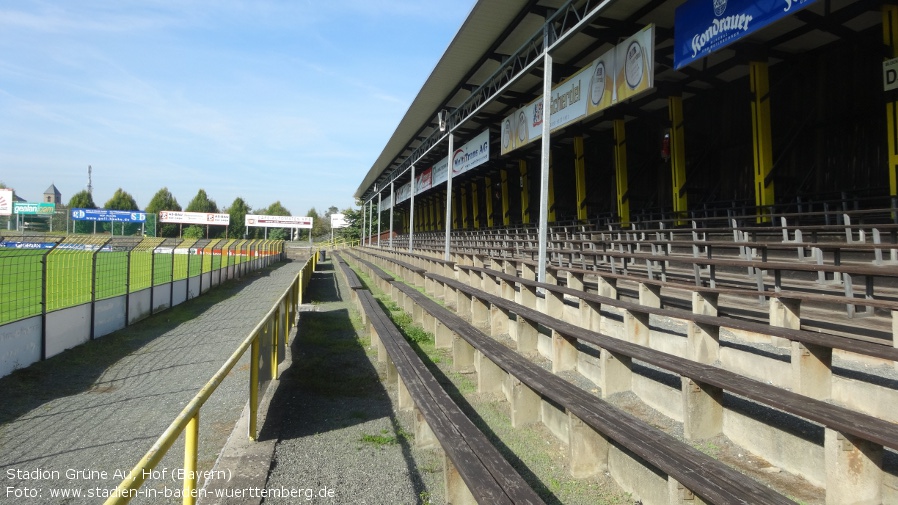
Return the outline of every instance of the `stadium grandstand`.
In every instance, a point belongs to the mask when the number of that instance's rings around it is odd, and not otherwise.
[[[898,503],[895,413],[878,405],[898,400],[895,378],[898,305],[895,288],[898,259],[898,6],[894,2],[835,0],[608,0],[602,1],[478,0],[356,190],[364,214],[362,253],[372,270],[384,265],[453,306],[462,318],[497,339],[507,334],[520,355],[547,359],[552,372],[572,383],[587,377],[604,400],[619,392],[636,393],[643,405],[680,423],[680,436],[693,443],[722,434],[761,463],[735,467],[769,487],[771,474],[793,475],[813,487],[820,503]],[[642,428],[624,435],[616,428],[642,426],[638,420],[589,421],[583,402],[558,392],[547,377],[526,384],[543,401],[538,419],[569,445],[571,472],[608,472],[627,491],[649,503],[780,503],[737,479],[731,480]],[[477,372],[485,391],[493,369],[479,361],[485,355],[509,378],[502,387],[513,416],[526,406],[518,398],[515,366],[485,344],[463,337],[473,346]],[[599,459],[579,469],[580,451]],[[447,318],[433,325],[438,343]],[[454,332],[453,357],[464,356]],[[717,483],[692,481],[699,474]],[[868,421],[880,427],[855,430]]]

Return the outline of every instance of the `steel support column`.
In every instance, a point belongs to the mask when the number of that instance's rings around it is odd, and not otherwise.
[[[493,206],[493,196],[494,196],[491,177],[487,177],[484,179],[485,191],[485,200],[487,220],[487,227],[491,229],[494,225]]]
[[[453,209],[452,202],[453,195],[452,191],[453,171],[452,155],[454,148],[454,137],[451,132],[448,136],[448,161],[449,165],[447,168],[446,205],[446,215],[444,245],[444,260],[450,261],[450,239],[452,219],[452,213]]]
[[[685,138],[684,129],[682,96],[672,96],[668,98],[669,108],[669,117],[671,122],[670,139],[670,157],[672,176],[672,194],[673,210],[676,217],[676,224],[681,225],[686,223],[688,207],[686,184]]]
[[[393,247],[393,242],[394,228],[393,230],[394,222],[395,193],[395,185],[394,181],[391,181],[390,186],[390,201],[389,236],[388,246],[392,251]]]
[[[898,204],[898,91],[886,91],[887,154],[887,164],[890,193],[894,205]],[[883,5],[882,10],[883,38],[884,43],[888,48],[889,59],[898,57],[898,5]],[[893,219],[898,219],[898,216],[893,216]]]
[[[584,221],[588,219],[586,197],[587,193],[586,188],[586,172],[584,150],[584,140],[582,136],[575,136],[573,145],[575,158],[574,160],[576,192],[577,220]]]
[[[470,190],[471,194],[472,206],[472,211],[473,229],[480,229],[479,199],[478,201],[479,194],[477,181],[472,181]]]
[[[627,166],[626,135],[625,121],[622,119],[617,119],[613,121],[614,137],[614,153],[616,176],[617,198],[617,204],[618,216],[622,227],[629,226],[630,217],[629,198]]]
[[[501,186],[502,208],[502,221],[504,226],[510,226],[510,210],[509,195],[508,172],[507,168],[500,171],[501,177]]]
[[[411,177],[410,188],[411,186],[410,196],[409,233],[409,238],[408,251],[413,252],[413,245],[415,226],[415,166],[411,164],[410,171]]]
[[[753,61],[749,63],[750,69],[750,81],[752,97],[752,127],[753,135],[755,192],[757,212],[756,223],[769,222],[774,199],[773,163],[769,85],[768,62]]]
[[[547,50],[544,55],[543,92],[543,109],[540,181],[538,236],[538,252],[537,281],[546,283],[547,236],[549,209],[550,177],[551,168],[550,164],[551,146],[550,111],[552,80],[552,56]],[[548,47],[549,34],[546,30],[546,47]]]
[[[529,181],[528,164],[526,160],[519,160],[519,167],[521,198],[521,214],[523,224],[530,224],[530,202]]]

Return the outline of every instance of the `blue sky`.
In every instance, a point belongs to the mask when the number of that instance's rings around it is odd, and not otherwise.
[[[184,208],[201,188],[223,209],[239,196],[259,210],[278,200],[295,215],[305,215],[312,206],[322,215],[331,205],[343,209],[354,204],[352,196],[474,4],[474,0],[195,0],[122,0],[34,1],[5,0],[0,5],[0,180],[28,201],[37,201],[52,182],[61,191],[64,201],[87,186],[87,166],[93,166],[93,199],[101,207],[119,187],[133,195],[142,209],[159,189],[167,186]]]

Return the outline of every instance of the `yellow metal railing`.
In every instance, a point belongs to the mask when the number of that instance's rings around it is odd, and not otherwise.
[[[199,417],[201,408],[249,348],[251,355],[249,390],[250,415],[248,435],[251,440],[256,440],[260,381],[260,360],[270,368],[266,371],[266,378],[277,379],[280,348],[286,345],[290,330],[295,324],[298,307],[301,303],[303,294],[317,265],[319,255],[316,250],[294,280],[274,305],[214,375],[185,407],[128,475],[103,504],[112,505],[128,504],[148,477],[183,431],[185,438],[182,504],[195,505],[197,496],[197,462],[199,431]],[[263,356],[263,350],[269,354]]]

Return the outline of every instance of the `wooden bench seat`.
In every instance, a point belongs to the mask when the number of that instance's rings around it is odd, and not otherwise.
[[[781,504],[793,502],[776,492],[688,445],[660,431],[637,418],[617,409],[606,402],[527,360],[522,356],[481,332],[463,319],[411,287],[396,282],[397,289],[455,334],[479,351],[497,366],[538,394],[567,410],[570,414],[610,440],[662,471],[690,491],[696,493],[710,503]],[[574,454],[583,447],[573,438],[569,443]]]
[[[459,265],[459,269],[488,276],[511,283],[518,283],[530,289],[543,289],[547,292],[570,296],[594,304],[613,307],[633,313],[671,318],[713,327],[722,327],[767,335],[817,346],[839,349],[862,355],[888,360],[898,361],[898,348],[876,343],[817,332],[770,325],[733,318],[706,315],[680,310],[654,307],[612,298],[570,287],[529,280],[487,268]],[[720,290],[703,290],[703,292],[720,292]]]
[[[400,409],[403,405],[401,398],[406,392],[426,423],[427,427],[437,440],[456,471],[464,482],[467,491],[451,488],[453,476],[447,476],[447,502],[458,503],[505,504],[543,504],[543,501],[464,413],[452,400],[382,309],[368,290],[359,290],[359,296],[362,307],[376,336],[371,335],[382,344],[390,358],[400,381]],[[467,499],[468,492],[474,503]]]
[[[786,390],[713,366],[678,357],[596,332],[547,315],[542,312],[495,295],[490,294],[462,282],[433,274],[427,274],[439,282],[470,295],[553,330],[560,335],[590,343],[615,354],[642,361],[703,384],[709,384],[724,390],[773,407],[843,433],[898,450],[898,425],[844,408]],[[545,284],[539,287],[550,289],[552,285]]]

